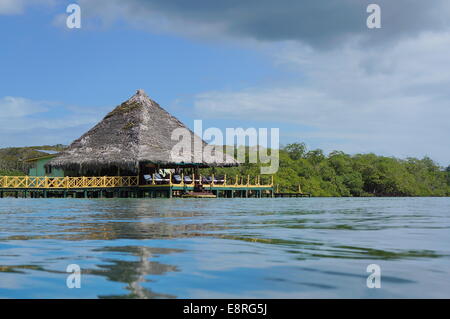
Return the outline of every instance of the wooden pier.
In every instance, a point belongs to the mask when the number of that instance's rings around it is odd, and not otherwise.
[[[21,176],[0,176],[0,198],[7,196],[19,198],[113,198],[163,198],[182,197],[187,194],[195,192],[200,187],[205,192],[212,194],[216,197],[231,198],[237,197],[248,198],[274,197],[273,182],[273,176],[270,182],[261,183],[261,176],[243,178],[238,176],[230,179],[225,178],[221,183],[212,182],[208,183],[202,183],[201,175],[196,180],[195,175],[191,177],[192,182],[186,183],[182,181],[177,183],[173,182],[171,176],[163,183],[154,182],[147,184],[141,184],[139,176],[129,176],[123,177],[119,176],[87,177],[43,177]]]

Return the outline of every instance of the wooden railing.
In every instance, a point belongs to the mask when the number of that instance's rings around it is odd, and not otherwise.
[[[135,187],[140,185],[138,176],[129,176],[125,177],[117,176],[112,177],[108,176],[98,177],[44,177],[22,176],[0,176],[0,188],[12,188],[16,189],[25,188],[48,189],[64,189],[87,188],[103,188],[126,187]],[[171,174],[162,181],[155,180],[154,175],[151,182],[140,186],[179,186],[193,187],[197,182],[206,187],[273,187],[273,176],[267,176],[263,178],[260,176],[249,177],[251,176],[237,176],[227,177],[226,175],[219,181],[213,176],[211,176],[211,182],[203,182],[202,176],[190,175],[192,182],[184,182],[184,175],[180,175],[182,180],[178,183],[174,182]]]
[[[241,176],[237,175],[229,177],[225,174],[222,179],[218,182],[214,175],[211,176],[211,182],[204,182],[201,174],[197,176],[195,174],[189,175],[179,175],[181,178],[181,182],[175,182],[171,173],[165,179],[164,177],[162,182],[155,179],[155,175],[153,173],[151,182],[147,182],[146,186],[159,186],[163,185],[170,186],[180,186],[193,187],[196,183],[201,184],[205,187],[211,186],[214,187],[273,187],[273,176],[266,176],[262,178],[259,176]],[[185,176],[189,176],[192,182],[185,182]]]
[[[0,176],[0,188],[35,188],[56,189],[60,188],[64,189],[69,188],[101,188],[124,187],[131,187],[139,185],[139,180],[137,176],[117,177],[111,177],[107,176],[101,177],[44,177],[22,176]]]

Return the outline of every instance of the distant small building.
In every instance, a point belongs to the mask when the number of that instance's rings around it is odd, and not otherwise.
[[[29,166],[28,172],[28,176],[34,176],[41,177],[45,176],[52,177],[64,177],[65,175],[63,169],[49,167],[47,168],[44,166],[59,154],[57,153],[53,154],[50,154],[35,158],[29,159],[25,161]]]

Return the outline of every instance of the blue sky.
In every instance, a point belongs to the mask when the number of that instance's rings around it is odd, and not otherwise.
[[[280,127],[281,144],[299,141],[305,141],[310,149],[322,148],[327,152],[337,149],[350,153],[368,152],[401,157],[428,155],[443,165],[450,164],[450,149],[448,145],[450,106],[448,88],[450,84],[450,26],[448,2],[437,0],[426,6],[419,1],[378,1],[382,9],[382,30],[366,29],[365,1],[338,0],[321,3],[312,0],[294,1],[216,1],[102,0],[78,1],[82,11],[82,29],[68,29],[65,25],[67,5],[76,1],[36,0],[0,0],[0,137],[0,147],[64,143],[68,144],[92,126],[114,107],[130,97],[139,88],[192,128],[194,119],[204,119],[204,126],[227,127]]]

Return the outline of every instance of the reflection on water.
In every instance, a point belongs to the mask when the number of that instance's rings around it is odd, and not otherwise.
[[[166,254],[179,251],[174,249],[162,249],[147,247],[127,247],[110,247],[97,250],[107,252],[120,252],[137,256],[140,259],[136,261],[126,261],[118,259],[107,259],[112,264],[100,266],[101,270],[84,270],[83,273],[104,276],[109,280],[118,282],[122,282],[128,285],[124,288],[130,291],[128,295],[110,296],[98,296],[102,298],[174,298],[176,297],[168,294],[161,294],[155,293],[148,289],[143,288],[141,283],[150,281],[146,279],[146,275],[162,275],[170,271],[177,271],[177,267],[156,262],[150,260],[153,254]]]
[[[298,199],[227,199],[199,200],[165,199],[101,200],[45,199],[40,200],[0,199],[0,298],[175,298],[260,297],[264,298],[343,297],[450,297],[450,246],[450,198],[406,198],[334,199],[302,198]],[[366,266],[372,263],[380,264],[382,271],[382,289],[368,289],[366,285]],[[66,285],[66,266],[75,263],[82,268],[82,289],[68,289]]]

